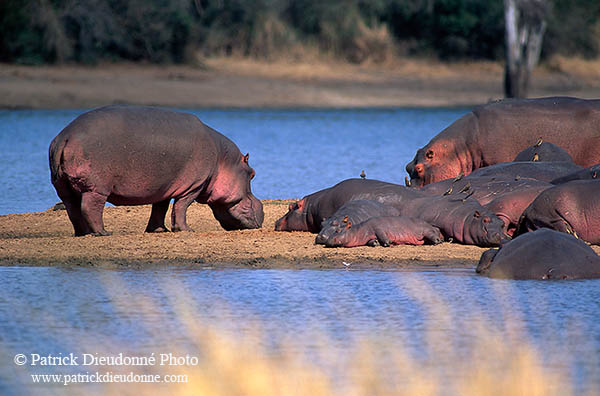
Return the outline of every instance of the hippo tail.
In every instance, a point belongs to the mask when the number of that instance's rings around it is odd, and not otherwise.
[[[52,184],[56,184],[57,180],[61,177],[62,171],[61,165],[64,161],[64,149],[69,139],[60,139],[59,134],[51,143],[49,149],[49,164],[51,175],[51,180]]]

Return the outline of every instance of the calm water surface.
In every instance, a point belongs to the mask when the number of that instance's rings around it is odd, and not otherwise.
[[[327,338],[328,347],[344,353],[355,339],[383,337],[404,346],[416,356],[427,355],[427,333],[437,332],[442,343],[460,356],[478,335],[475,324],[483,322],[494,330],[504,331],[508,326],[534,344],[550,370],[568,367],[576,384],[600,384],[600,280],[557,282],[509,282],[478,277],[471,271],[419,272],[276,270],[187,270],[173,269],[122,271],[48,268],[0,267],[0,394],[20,394],[19,385],[31,387],[28,368],[13,365],[14,354],[91,353],[99,350],[119,352],[126,350],[134,354],[169,352],[174,348],[187,349],[195,338],[186,332],[179,310],[184,305],[196,318],[236,338],[242,338],[259,324],[266,349],[276,348],[279,341],[292,339],[299,352],[310,357],[319,347],[318,332]],[[368,177],[402,183],[405,175],[404,166],[430,138],[468,110],[464,109],[378,109],[374,110],[193,110],[203,121],[231,138],[243,152],[251,152],[250,160],[257,173],[252,186],[258,198],[296,198],[329,186],[348,177],[357,177],[363,168]],[[21,111],[0,111],[0,214],[43,211],[59,201],[49,181],[47,151],[50,140],[83,110]],[[34,388],[37,393],[61,388]]]

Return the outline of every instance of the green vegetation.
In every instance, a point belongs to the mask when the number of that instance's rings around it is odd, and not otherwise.
[[[0,61],[30,64],[61,63],[65,62],[94,63],[103,60],[123,60],[159,63],[179,63],[192,60],[197,52],[204,56],[223,55],[236,55],[267,59],[283,56],[302,56],[308,48],[356,63],[368,60],[379,62],[394,56],[417,55],[434,56],[444,60],[467,59],[502,59],[504,42],[503,0],[177,0],[1,0],[0,5]],[[596,0],[550,0],[551,8],[542,56],[557,54],[596,57],[600,52],[600,3]]]

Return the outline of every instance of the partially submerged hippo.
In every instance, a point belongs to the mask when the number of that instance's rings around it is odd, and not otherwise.
[[[600,164],[597,164],[590,167],[577,171],[564,176],[558,177],[550,182],[555,185],[565,183],[569,181],[576,180],[581,180],[600,179]]]
[[[600,244],[600,194],[600,180],[576,180],[555,186],[542,192],[524,211],[519,222],[515,236],[544,227],[567,233],[573,234],[586,241],[593,244]]]
[[[577,165],[590,166],[600,162],[600,145],[596,143],[600,137],[600,100],[588,100],[564,97],[551,97],[536,99],[508,99],[494,102],[477,107],[456,121],[437,135],[425,146],[418,150],[413,160],[407,164],[406,169],[411,178],[411,185],[416,187],[457,176],[462,173],[466,175],[479,168],[503,162],[511,161],[524,149],[535,144],[541,136],[544,141],[550,141],[566,150]]]
[[[261,227],[264,215],[261,202],[251,193],[250,182],[255,173],[248,163],[248,153],[244,156],[232,141],[204,124],[195,115],[148,107],[108,106],[82,114],[61,131],[50,145],[49,154],[52,184],[65,205],[76,235],[109,235],[104,228],[102,217],[105,202],[121,205],[153,204],[146,232],[166,231],[164,221],[170,200],[174,199],[172,214],[172,231],[192,231],[186,222],[186,210],[194,200],[208,204],[222,227],[228,230]]]
[[[426,195],[416,190],[395,184],[369,179],[347,179],[331,187],[306,196],[295,203],[289,205],[289,211],[276,222],[275,231],[306,231],[317,233],[321,230],[322,222],[331,216],[347,202],[355,200],[374,200],[397,208],[405,202]]]
[[[443,242],[443,236],[439,229],[421,220],[402,216],[388,216],[384,217],[375,217],[368,220],[357,225],[349,224],[339,232],[332,234],[322,242],[328,247],[354,247],[367,245],[372,246],[380,245],[386,247],[392,245],[401,245],[405,244],[414,245],[421,245],[425,243],[436,244]]]
[[[324,244],[332,235],[352,226],[363,222],[375,217],[386,216],[399,216],[399,211],[391,205],[386,205],[373,200],[354,200],[346,203],[341,207],[331,216],[322,223],[321,229],[315,240],[315,244]]]
[[[549,142],[544,142],[540,140],[535,144],[521,151],[512,161],[515,162],[524,162],[528,161],[539,162],[573,162],[573,158],[569,154],[569,153],[562,148]]]
[[[455,241],[465,244],[477,245],[483,247],[498,246],[504,238],[503,223],[496,215],[483,207],[475,200],[469,197],[451,196],[425,196],[427,197],[416,198],[405,203],[400,211],[402,216],[417,218],[422,220],[435,227],[439,228],[446,239],[451,238]]]
[[[492,249],[482,253],[476,272],[493,278],[508,279],[535,279],[542,280],[600,278],[600,257],[584,242],[570,235],[547,229],[541,229],[536,231],[522,235],[505,244],[499,249]]]

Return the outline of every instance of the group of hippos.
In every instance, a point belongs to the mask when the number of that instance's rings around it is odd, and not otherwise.
[[[437,244],[446,241],[495,248],[484,252],[476,269],[478,273],[496,278],[525,279],[575,279],[600,277],[600,258],[588,244],[600,244],[600,118],[600,101],[563,97],[496,101],[475,108],[435,136],[406,167],[408,174],[404,186],[365,178],[350,179],[309,195],[290,205],[287,213],[276,222],[275,231],[305,231],[318,233],[315,243],[335,247]],[[262,203],[251,192],[250,183],[255,173],[248,163],[249,155],[243,155],[234,143],[190,114],[149,107],[108,106],[82,114],[67,126],[51,143],[49,153],[52,182],[64,204],[76,235],[108,235],[101,216],[106,201],[118,205],[153,204],[146,232],[166,232],[165,219],[170,200],[174,200],[171,222],[171,231],[191,230],[186,222],[186,210],[193,201],[208,204],[224,229],[261,228],[264,217]]]

